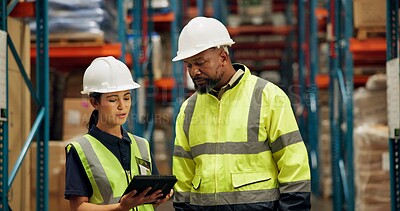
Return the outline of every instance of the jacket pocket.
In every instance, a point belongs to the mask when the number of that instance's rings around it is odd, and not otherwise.
[[[195,175],[192,181],[192,185],[195,190],[197,190],[199,187],[201,183],[201,175]]]
[[[262,172],[255,172],[235,173],[231,173],[232,180],[232,184],[235,189],[239,188],[244,186],[253,184],[266,181],[271,180],[271,177],[268,176],[268,172],[264,171]]]

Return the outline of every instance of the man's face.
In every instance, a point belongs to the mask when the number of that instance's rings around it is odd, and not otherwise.
[[[194,83],[196,91],[200,94],[208,93],[214,88],[220,88],[220,83],[222,79],[223,75],[221,56],[221,53],[224,52],[223,48],[210,48],[196,55],[191,57],[184,60],[184,65],[186,69],[189,73]]]

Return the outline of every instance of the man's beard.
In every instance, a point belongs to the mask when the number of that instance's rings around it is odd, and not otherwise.
[[[198,86],[194,81],[194,85],[197,93],[201,94],[205,94],[208,93],[215,88],[220,81],[220,79],[204,79],[206,82],[206,84],[201,86]]]

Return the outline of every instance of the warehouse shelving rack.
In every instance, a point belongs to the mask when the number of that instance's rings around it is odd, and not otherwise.
[[[274,12],[281,12],[285,15],[286,21],[284,25],[271,25],[265,24],[257,25],[253,25],[249,23],[238,26],[227,26],[228,30],[233,40],[241,36],[251,36],[255,37],[266,36],[281,36],[283,37],[282,41],[269,41],[267,40],[261,41],[255,44],[250,41],[236,42],[232,47],[232,52],[231,57],[233,62],[254,61],[245,64],[255,75],[260,75],[264,72],[272,71],[280,75],[280,81],[274,81],[278,85],[287,93],[293,90],[290,90],[293,84],[293,65],[296,55],[296,54],[292,49],[296,47],[295,38],[295,24],[293,20],[294,11],[294,1],[291,0],[281,1],[274,0],[272,10]],[[279,54],[273,55],[262,55],[258,54],[254,55],[239,54],[239,52],[253,51],[256,52],[267,49],[272,51],[275,50]],[[238,7],[238,5],[232,4],[230,9],[233,13],[239,9],[234,9],[231,7]],[[264,64],[264,62],[269,60],[277,61],[277,64],[274,63]],[[293,95],[288,96],[293,98]]]
[[[389,142],[390,175],[391,199],[391,210],[393,211],[400,210],[400,160],[399,162],[400,154],[400,98],[400,90],[399,51],[398,40],[399,42],[398,19],[399,2],[396,0],[386,0],[387,10],[386,37],[387,49],[386,53],[387,59],[386,71],[387,75],[387,96],[388,108]]]
[[[320,194],[320,176],[319,159],[318,110],[318,87],[316,84],[316,78],[318,71],[318,51],[317,44],[318,46],[316,8],[316,0],[312,0],[308,1],[297,1],[298,30],[298,34],[297,38],[298,42],[298,79],[299,99],[297,111],[299,111],[299,126],[304,139],[308,148],[311,171],[311,187],[314,195],[319,196]],[[306,14],[308,10],[308,15]]]
[[[133,132],[134,134],[145,137],[146,139],[150,141],[150,145],[153,145],[152,141],[152,137],[154,129],[154,96],[150,96],[149,93],[153,93],[154,85],[154,81],[151,62],[151,58],[152,46],[150,34],[153,30],[151,1],[139,0],[134,0],[132,6],[132,16],[133,20],[131,24],[133,40],[132,45],[129,49],[129,54],[132,59],[132,71],[134,80],[140,84],[142,88],[138,90],[135,90],[134,100],[132,102],[132,110],[129,120],[126,125],[128,130]],[[121,34],[120,41],[125,48],[126,44],[125,39],[125,34]],[[148,77],[148,85],[145,84],[145,76],[146,72]],[[122,58],[125,58],[125,50],[122,50]]]
[[[172,100],[173,112],[172,116],[173,136],[170,141],[171,145],[171,149],[173,149],[174,140],[175,134],[175,128],[176,118],[179,112],[181,105],[185,99],[185,84],[183,66],[182,62],[172,62],[173,77],[175,82],[172,91]],[[171,23],[171,55],[175,56],[178,48],[178,39],[181,28],[182,30],[183,16],[182,12],[183,10],[182,6],[182,1],[176,0],[170,0],[171,8],[175,15],[175,19]],[[204,5],[200,1],[199,4]],[[170,151],[173,152],[173,150]],[[171,161],[172,163],[172,158]]]
[[[154,126],[154,114],[155,98],[167,98],[164,96],[153,96],[156,94],[154,89],[163,90],[159,92],[164,94],[164,90],[172,89],[174,83],[167,78],[163,78],[158,81],[153,81],[152,77],[151,56],[151,40],[147,37],[152,31],[155,24],[162,23],[173,23],[175,17],[173,12],[168,12],[164,14],[152,14],[150,1],[146,0],[133,0],[135,7],[132,8],[132,14],[127,15],[123,8],[124,0],[116,0],[118,12],[118,42],[114,43],[106,43],[102,45],[90,46],[80,46],[76,45],[70,46],[49,46],[49,54],[50,64],[56,69],[66,73],[72,69],[81,69],[86,67],[94,58],[102,56],[113,56],[125,62],[128,66],[132,68],[133,77],[140,82],[142,88],[137,90],[133,99],[132,108],[129,119],[125,125],[128,130],[149,140],[152,146],[152,138]],[[134,36],[133,40],[135,44],[131,50],[128,46],[126,23],[132,20],[141,20],[139,21],[133,21],[130,23]],[[31,47],[31,58],[35,60],[37,51],[35,47]],[[145,82],[144,75],[146,72],[149,80]],[[145,4],[149,4],[146,11],[143,11]],[[146,14],[147,18],[142,18],[142,14]],[[139,116],[145,117],[139,120]],[[140,8],[135,6],[140,4]]]
[[[38,46],[36,50],[37,55],[36,60],[36,90],[25,71],[21,60],[16,50],[11,37],[7,34],[7,46],[11,51],[29,90],[38,108],[36,118],[32,125],[32,127],[13,169],[9,175],[8,169],[9,165],[8,152],[8,124],[9,122],[8,107],[1,111],[4,118],[0,121],[1,127],[0,137],[1,141],[1,158],[0,163],[2,167],[0,173],[1,180],[0,185],[0,190],[1,210],[9,210],[8,199],[8,192],[31,144],[35,137],[37,142],[37,155],[36,198],[37,196],[36,210],[48,210],[48,152],[49,130],[49,70],[48,47],[48,30],[47,17],[48,13],[47,6],[47,0],[35,1],[35,11],[37,27],[37,40]],[[19,1],[13,0],[6,5],[6,1],[1,1],[1,16],[0,29],[7,32],[7,18],[16,6]],[[8,93],[8,66],[6,62],[6,86],[1,88],[6,88],[6,93]],[[8,105],[8,94],[5,100]],[[6,61],[9,59],[6,52]]]
[[[332,175],[333,211],[345,210],[352,211],[355,209],[355,196],[353,154],[353,88],[354,84],[353,77],[353,59],[349,47],[349,43],[353,28],[353,18],[352,1],[329,0],[329,13],[328,26],[332,27],[328,30],[329,52],[329,78],[330,76],[329,88],[330,100],[329,98],[330,116],[331,144],[332,162]]]

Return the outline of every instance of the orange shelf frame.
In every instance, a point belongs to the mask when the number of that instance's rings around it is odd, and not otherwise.
[[[259,26],[253,25],[242,25],[244,26],[232,27],[228,27],[228,30],[231,36],[233,36],[243,34],[281,34],[285,35],[289,33],[294,28],[290,26],[280,26],[260,25]]]
[[[284,48],[289,45],[286,43],[288,42],[280,41],[270,41],[268,42],[256,42],[258,43],[252,42],[246,42],[236,43],[231,47],[234,49],[263,49],[280,48]]]
[[[117,58],[121,57],[121,43],[114,43],[112,44],[107,44],[99,46],[63,46],[57,47],[53,46],[49,47],[49,57],[50,67],[57,69],[57,70],[67,72],[75,70],[84,69],[89,65],[92,60],[98,57],[103,56],[113,56]],[[31,62],[33,65],[36,61],[36,47],[31,47]]]
[[[386,54],[386,39],[384,38],[372,38],[364,40],[360,40],[353,38],[351,39],[350,40],[350,51],[354,53],[382,53]]]
[[[327,89],[329,86],[329,75],[327,74],[318,74],[316,77],[316,84],[318,88],[323,89]],[[353,83],[356,87],[359,86],[365,85],[369,77],[368,75],[354,75],[353,82]]]
[[[14,8],[11,12],[10,15],[11,17],[20,18],[31,17],[35,17],[35,2],[18,2]]]
[[[112,44],[107,44],[99,46],[67,46],[53,47],[49,47],[49,57],[52,58],[63,58],[67,59],[84,58],[88,57],[93,58],[101,56],[106,56],[110,55],[116,57],[120,57],[121,55],[121,44],[119,43],[114,43]],[[32,46],[31,51],[31,58],[36,58],[36,48]]]
[[[170,12],[166,13],[159,13],[153,14],[152,21],[155,23],[162,23],[167,22],[165,23],[171,22],[175,20],[175,14],[173,12]],[[129,15],[127,18],[128,23],[132,22],[133,21],[133,17]]]
[[[353,55],[354,65],[357,66],[369,65],[369,66],[373,65],[380,66],[385,66],[386,62],[386,39],[384,38],[372,38],[364,40],[360,40],[353,38],[351,39],[350,40],[350,51],[351,51]]]
[[[154,14],[152,18],[153,22],[171,22],[175,20],[175,16],[173,12],[168,12],[170,13],[160,14]]]

